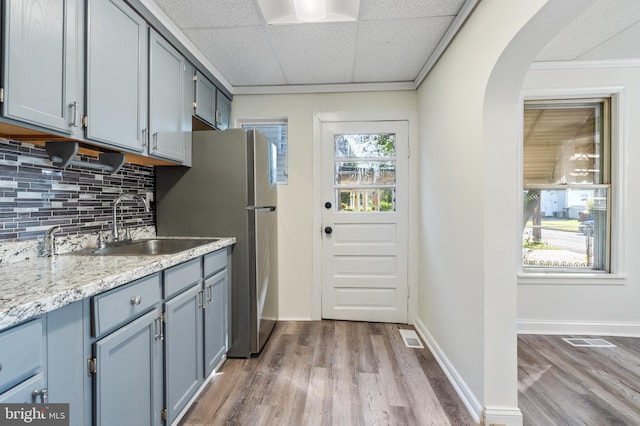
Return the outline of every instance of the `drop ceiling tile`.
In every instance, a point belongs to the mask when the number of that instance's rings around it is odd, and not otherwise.
[[[269,44],[264,27],[239,27],[224,29],[193,29],[185,30],[185,33],[214,66],[218,69],[233,86],[260,85],[278,85],[287,83]]]
[[[182,29],[189,28],[198,28],[227,27],[253,25],[259,25],[263,23],[261,16],[255,5],[254,0],[154,0],[157,5]]]
[[[330,23],[272,26],[267,26],[267,32],[271,45],[289,84],[309,84],[342,83],[351,82],[357,27],[357,23],[353,22],[346,23]]]
[[[403,0],[361,0],[359,16],[360,21],[375,20],[382,20],[404,18],[418,18],[456,15],[466,0],[423,0],[419,1]]]
[[[354,80],[362,82],[413,81],[419,73],[454,17],[435,17],[431,18],[410,19],[394,21],[370,21],[359,24],[354,73]]]
[[[620,30],[632,25],[640,20],[640,0],[599,0],[578,17],[563,30],[538,54],[536,61],[574,60],[617,34]]]
[[[580,60],[617,59],[640,59],[640,22],[628,28],[596,47],[590,50],[578,58]]]

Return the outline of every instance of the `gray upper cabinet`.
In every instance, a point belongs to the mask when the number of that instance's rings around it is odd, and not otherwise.
[[[184,128],[184,115],[189,113],[184,108],[184,99],[187,98],[185,79],[188,65],[184,57],[163,38],[153,30],[150,30],[150,38],[149,103],[149,126],[151,139],[149,151],[150,155],[181,161],[185,161],[185,137],[190,128]]]
[[[215,115],[216,107],[215,103],[216,93],[216,87],[198,71],[196,71],[195,82],[195,108],[194,112],[195,116],[211,126],[215,126]]]
[[[230,127],[231,105],[231,101],[219,90],[215,86],[212,82],[199,72],[196,72],[195,81],[195,102],[194,115],[207,124],[220,130],[224,130]]]
[[[148,28],[144,19],[140,16],[122,0],[88,0],[87,81],[87,139],[141,153],[145,152],[148,139],[147,124],[148,41]]]
[[[81,138],[80,117],[83,111],[84,65],[83,61],[84,33],[84,0],[61,0],[57,1],[37,0],[6,0],[4,4],[5,23],[3,35],[5,39],[3,81],[5,101],[3,105],[4,116]]]
[[[217,90],[216,93],[216,127],[220,130],[224,130],[230,128],[231,110],[231,101],[223,95],[221,91]]]

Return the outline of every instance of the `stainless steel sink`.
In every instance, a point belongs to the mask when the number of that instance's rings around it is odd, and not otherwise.
[[[90,248],[72,252],[67,254],[78,255],[109,256],[138,256],[161,255],[172,254],[221,240],[219,238],[199,239],[175,238],[151,238],[145,239],[129,241],[125,241],[114,243],[104,248]]]

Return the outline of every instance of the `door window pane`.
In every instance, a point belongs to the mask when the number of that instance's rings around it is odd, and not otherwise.
[[[396,192],[396,134],[341,134],[335,136],[334,145],[334,176],[335,210],[341,212],[394,212],[396,208],[395,200]]]
[[[343,212],[390,212],[395,211],[395,189],[383,188],[342,188],[336,190],[336,200],[337,210]]]
[[[356,185],[365,184],[388,185],[395,185],[395,161],[382,162],[378,161],[362,162],[364,161],[357,161],[353,162],[335,162],[335,175],[336,179],[335,183],[339,185]]]

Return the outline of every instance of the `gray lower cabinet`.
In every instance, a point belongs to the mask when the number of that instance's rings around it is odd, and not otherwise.
[[[14,327],[0,333],[0,403],[38,403],[46,401],[47,394],[45,372],[45,357],[46,347],[44,318],[39,318]],[[16,348],[23,349],[17,352]]]
[[[69,425],[167,425],[174,422],[201,388],[204,381],[222,361],[229,347],[230,303],[230,272],[231,249],[224,248],[91,297],[72,303],[40,317],[0,332],[0,403],[69,403]]]
[[[165,302],[165,390],[167,410],[167,420],[170,425],[184,408],[198,390],[203,381],[202,366],[202,342],[203,338],[202,329],[201,289],[200,280],[190,288]]]
[[[231,251],[228,247],[205,255],[203,260],[204,284],[203,282],[204,312],[204,376],[208,377],[219,364],[228,351],[230,343],[231,305],[230,300],[231,292],[229,287],[231,280]]]
[[[93,415],[95,425],[117,425],[121,424],[142,425],[162,425],[163,397],[163,337],[162,316],[160,311],[161,293],[161,275],[156,273],[126,285],[92,297],[91,303],[93,335],[96,339],[93,344],[93,358],[88,361],[94,379],[93,388]]]
[[[4,38],[5,38],[3,84],[4,93],[3,116],[79,137],[81,137],[80,116],[84,110],[84,65],[83,61],[84,21],[84,0],[62,0],[58,1],[38,0],[6,0],[4,4]]]
[[[95,424],[108,426],[113,425],[162,425],[162,344],[158,336],[157,320],[159,315],[159,310],[155,309],[96,342],[94,346],[96,362],[94,405]]]
[[[87,374],[84,338],[85,330],[88,326],[88,305],[82,300],[47,313],[46,318],[47,352],[46,360],[48,368],[46,369],[48,396],[49,403],[69,403],[69,426],[82,426],[88,424],[86,417],[90,413],[85,413],[84,395],[91,389],[85,386]]]
[[[147,121],[148,43],[148,27],[146,21],[122,0],[88,0],[87,83],[87,138],[93,141],[139,153],[145,152],[148,140]]]
[[[205,365],[204,377],[210,375],[227,352],[228,328],[227,318],[228,314],[228,304],[226,303],[228,288],[228,280],[227,269],[224,269],[211,277],[207,278],[204,283],[204,294],[205,300],[204,319],[205,345],[204,349]]]

